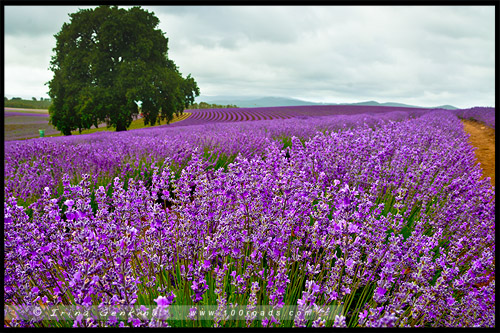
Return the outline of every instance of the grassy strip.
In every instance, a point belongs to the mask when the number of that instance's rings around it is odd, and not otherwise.
[[[131,125],[129,126],[127,130],[139,129],[144,128],[151,128],[167,124],[167,120],[162,120],[160,123],[153,126],[149,125],[144,125],[144,119],[137,119],[132,121]],[[84,130],[80,133],[78,130],[72,131],[72,135],[89,134],[97,132],[105,132],[103,131],[113,132],[116,130],[110,127],[106,127],[105,124],[101,124],[102,127],[87,129],[89,130]],[[185,112],[179,117],[174,116],[173,120],[169,124],[184,120],[191,116],[191,113]],[[46,135],[46,137],[51,137],[62,136],[62,133],[59,133],[51,135]]]
[[[17,99],[12,99],[10,100],[4,100],[4,107],[20,108],[33,109],[48,109],[49,107],[52,103],[53,102],[48,100],[40,101],[29,100]]]

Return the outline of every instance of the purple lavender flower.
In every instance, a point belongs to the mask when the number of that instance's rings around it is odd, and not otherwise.
[[[375,301],[380,303],[384,297],[387,291],[386,289],[381,287],[377,287],[374,294],[374,299]]]
[[[195,307],[191,308],[190,308],[188,316],[188,319],[193,320],[197,319],[196,318],[197,312],[197,308]]]
[[[74,205],[74,200],[69,199],[65,201],[64,204],[70,208]]]
[[[173,298],[176,296],[173,296],[173,294],[170,295],[166,297],[164,296],[159,296],[154,300],[157,304],[158,307],[168,307],[171,303],[172,305]]]

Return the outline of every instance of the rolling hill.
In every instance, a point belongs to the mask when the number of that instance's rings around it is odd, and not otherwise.
[[[408,107],[417,108],[422,108],[422,106],[409,105],[407,104],[391,102],[380,103],[376,101],[369,101],[353,103],[319,103],[284,97],[279,97],[239,96],[206,96],[202,95],[196,98],[196,102],[201,102],[212,103],[224,105],[230,104],[245,108],[252,107],[264,107],[287,106],[316,105],[355,105],[378,106]],[[458,109],[451,105],[442,105],[440,106],[432,107],[430,108],[453,109]]]

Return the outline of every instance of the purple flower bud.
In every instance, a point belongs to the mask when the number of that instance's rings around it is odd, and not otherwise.
[[[92,299],[90,295],[87,295],[83,300],[83,305],[87,306],[91,306],[92,304]]]
[[[373,297],[376,302],[382,302],[384,296],[387,291],[385,288],[379,287],[375,290],[374,296],[375,297]]]
[[[167,297],[162,296],[158,296],[158,298],[153,300],[157,303],[158,307],[168,307],[171,303]]]

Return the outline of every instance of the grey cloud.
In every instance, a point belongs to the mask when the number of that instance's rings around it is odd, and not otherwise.
[[[177,24],[173,29],[183,31],[183,38],[188,39],[194,43],[199,43],[208,47],[224,47],[233,48],[247,43],[264,41],[281,44],[291,43],[297,41],[304,24],[304,18],[295,10],[284,7],[255,7],[251,6],[223,7],[214,6],[204,7],[175,7],[166,6],[151,8],[157,15],[165,18],[164,25],[168,27],[170,20],[175,20]]]
[[[377,7],[313,6],[309,7],[201,6],[143,6],[160,18],[160,28],[169,39],[169,57],[174,60],[184,74],[190,73],[197,81],[202,93],[208,95],[268,95],[285,96],[333,103],[351,101],[374,100],[426,105],[437,104],[455,104],[459,106],[490,105],[494,104],[494,23],[494,7],[458,7],[419,6]],[[47,68],[53,34],[58,32],[63,22],[70,21],[66,13],[76,11],[77,7],[46,8],[29,6],[24,8],[6,8],[6,51],[6,68],[21,65],[25,68]],[[16,80],[12,74],[8,80]]]
[[[4,23],[5,30],[4,31],[5,35],[16,36],[33,36],[52,35],[60,31],[63,23],[70,21],[69,13],[77,12],[79,8],[92,8],[87,6],[52,6],[48,5],[44,6],[9,6],[4,7],[5,22]]]
[[[493,36],[494,32],[494,12],[491,6],[489,11],[487,7],[463,7],[457,6],[455,7],[437,7],[436,11],[431,11],[428,15],[428,20],[423,16],[425,25],[423,25],[427,31],[434,34],[444,36],[455,39],[474,38],[482,38],[486,35]]]

